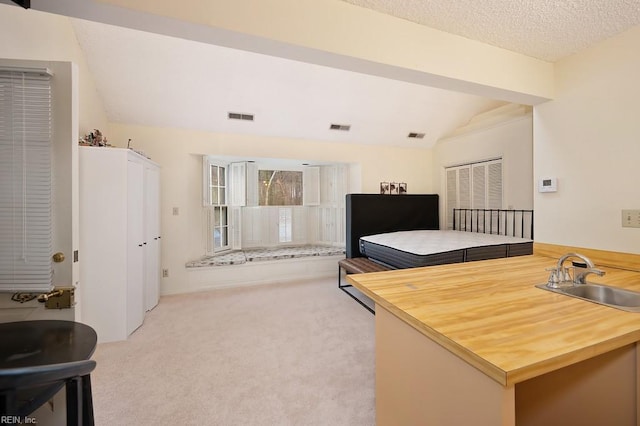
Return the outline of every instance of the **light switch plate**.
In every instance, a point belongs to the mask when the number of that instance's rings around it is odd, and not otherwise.
[[[622,210],[622,227],[627,227],[640,228],[640,210],[636,209],[630,209],[628,210]]]

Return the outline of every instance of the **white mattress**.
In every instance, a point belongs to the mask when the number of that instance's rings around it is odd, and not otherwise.
[[[417,231],[401,231],[361,237],[360,239],[368,242],[393,248],[404,252],[413,253],[419,255],[427,255],[471,248],[485,246],[525,243],[533,241],[529,239],[509,236],[449,230],[419,230]]]

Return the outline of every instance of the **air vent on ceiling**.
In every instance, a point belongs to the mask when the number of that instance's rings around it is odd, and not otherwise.
[[[253,114],[249,114],[235,113],[229,112],[228,114],[228,118],[231,119],[237,120],[254,121],[254,116]]]
[[[330,129],[333,130],[349,131],[350,129],[350,125],[332,124],[330,124]]]
[[[407,137],[410,138],[424,139],[425,133],[418,133],[410,132]]]

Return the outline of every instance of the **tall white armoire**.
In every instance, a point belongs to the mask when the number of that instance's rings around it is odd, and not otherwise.
[[[159,298],[160,266],[160,182],[159,165],[128,149],[91,147],[79,147],[80,243],[79,249],[81,321],[93,327],[97,333],[99,342],[124,340],[143,323],[145,312],[156,306]]]

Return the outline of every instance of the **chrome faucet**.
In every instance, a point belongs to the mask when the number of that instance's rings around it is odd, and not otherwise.
[[[594,274],[600,276],[604,276],[605,272],[599,269],[595,268],[588,268],[590,267],[585,268],[574,266],[574,275],[573,280],[574,284],[586,284],[586,276],[590,274]]]
[[[550,269],[551,273],[548,281],[547,286],[553,288],[557,288],[564,284],[565,286],[569,283],[575,284],[586,284],[586,275],[593,274],[601,276],[605,274],[605,272],[599,269],[597,269],[591,260],[585,256],[580,254],[571,252],[561,256],[555,269]],[[573,272],[573,278],[572,280],[568,268],[564,268],[564,262],[571,258],[577,258],[583,261],[586,265],[586,267],[579,267],[574,265]]]
[[[563,266],[564,262],[568,259],[574,257],[576,257],[580,259],[585,263],[586,263],[588,268],[595,268],[595,266],[591,260],[585,256],[580,254],[571,252],[564,255],[558,260],[556,269],[559,270],[564,267]]]

